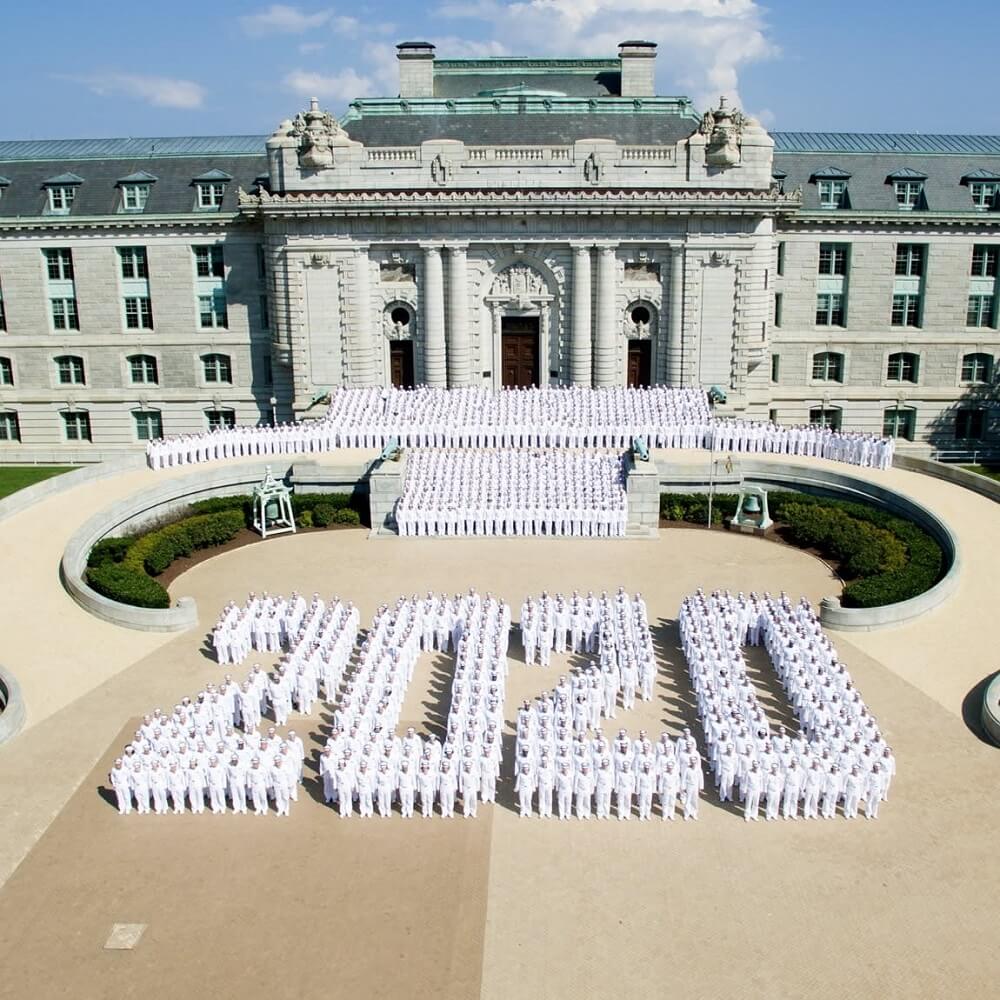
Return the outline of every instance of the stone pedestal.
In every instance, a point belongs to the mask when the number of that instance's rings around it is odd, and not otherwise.
[[[394,536],[398,534],[394,513],[396,503],[402,495],[405,478],[407,455],[404,450],[398,460],[381,460],[374,465],[369,476],[369,496],[371,524],[371,537]]]
[[[626,466],[626,486],[628,510],[627,538],[652,538],[657,536],[659,524],[660,491],[659,482],[659,472],[654,461],[636,461],[633,456],[629,455]]]

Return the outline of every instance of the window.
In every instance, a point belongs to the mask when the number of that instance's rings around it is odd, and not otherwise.
[[[122,279],[144,279],[148,277],[148,270],[146,250],[144,247],[123,247],[118,250],[120,258]]]
[[[911,441],[914,439],[915,417],[915,410],[892,408],[884,410],[883,431],[883,436],[889,437],[900,438]]]
[[[2,287],[0,287],[0,332],[7,332],[7,326],[6,317],[2,293]]]
[[[43,251],[46,262],[48,276],[49,280],[72,280],[74,276],[71,250],[67,248],[60,248],[56,249],[47,249]]]
[[[273,385],[273,375],[272,360],[269,352],[262,356],[262,365],[263,381],[265,385]]]
[[[844,326],[843,294],[836,294],[822,293],[817,296],[816,319],[816,325],[829,326]]]
[[[132,384],[158,384],[158,365],[155,357],[148,355],[133,355],[128,358],[130,377]]]
[[[985,411],[981,409],[961,408],[955,412],[955,440],[973,440],[978,441],[983,439],[985,435]]]
[[[146,297],[126,297],[125,302],[125,317],[126,327],[130,329],[153,329],[153,324],[150,300]]]
[[[994,323],[994,295],[970,295],[968,299],[967,318],[967,326],[974,327],[992,327]]]
[[[79,320],[75,298],[52,298],[51,304],[53,327],[57,329],[70,329],[79,330]]]
[[[776,354],[771,354],[771,382],[776,384],[779,380],[780,366],[780,355]]]
[[[812,367],[812,379],[818,381],[843,382],[844,364],[844,355],[834,352],[821,352],[813,356]]]
[[[232,383],[232,369],[230,356],[221,354],[209,354],[202,357],[204,377],[206,383]]]
[[[916,294],[894,294],[892,303],[891,324],[895,326],[903,326],[920,327],[920,296]]]
[[[785,265],[786,245],[785,241],[780,241],[777,246],[777,272],[779,276],[783,276],[785,272]]]
[[[150,184],[127,183],[121,185],[122,195],[121,210],[125,212],[140,212],[144,210],[150,193]]]
[[[66,441],[92,441],[89,414],[85,412],[66,411],[62,413],[64,424]]]
[[[68,214],[72,206],[75,195],[75,186],[71,185],[61,186],[51,186],[47,188],[48,200],[48,212],[52,214]]]
[[[781,327],[782,321],[783,293],[775,293],[774,327]]]
[[[0,415],[0,441],[20,441],[20,432],[18,415],[13,412],[2,412]]]
[[[256,249],[257,263],[257,270],[258,278],[262,283],[266,281],[267,275],[267,266],[266,262],[265,249],[263,245],[258,245]]]
[[[270,328],[269,313],[269,303],[267,295],[261,295],[259,299],[261,321],[260,319],[261,329],[266,330]]]
[[[10,358],[4,357],[0,357],[0,386],[14,386],[13,366]]]
[[[198,296],[199,312],[201,328],[227,328],[228,320],[225,292],[217,292],[213,294]]]
[[[923,276],[926,253],[926,246],[921,244],[898,244],[896,250],[895,275],[900,276]]]
[[[133,415],[135,422],[137,440],[144,441],[160,439],[163,435],[161,413],[154,411],[135,411]]]
[[[912,210],[917,207],[922,195],[924,182],[920,180],[895,180],[894,189],[898,208],[902,210]]]
[[[196,262],[196,273],[198,277],[224,277],[225,272],[223,247],[219,244],[208,246],[197,246],[193,248]]]
[[[811,425],[826,428],[833,430],[839,430],[841,426],[841,420],[842,410],[839,408],[814,408],[809,410],[809,420]]]
[[[963,356],[960,378],[961,382],[984,383],[992,380],[994,358],[990,355],[985,353],[971,353]]]
[[[998,260],[1000,260],[1000,247],[994,246],[975,246],[973,249],[971,275],[975,277],[995,277],[998,272]]]
[[[1000,182],[995,181],[987,182],[970,182],[969,186],[974,207],[978,211],[989,211],[996,206],[998,192],[1000,192]]]
[[[208,410],[206,413],[207,422],[210,430],[215,430],[223,428],[231,428],[235,426],[235,415],[233,410]]]
[[[819,262],[819,275],[846,275],[847,269],[848,245],[842,244],[821,243],[820,247]]]
[[[889,355],[887,366],[887,381],[917,383],[919,374],[919,358],[917,354],[906,352],[900,352]]]
[[[226,185],[221,182],[199,182],[197,185],[197,192],[198,196],[197,207],[200,209],[217,209],[221,208],[225,192]]]
[[[76,356],[60,356],[55,359],[59,384],[64,385],[70,384],[79,385],[85,384],[85,372],[83,359]]]
[[[817,180],[820,205],[821,209],[839,209],[846,207],[847,180],[824,180]]]

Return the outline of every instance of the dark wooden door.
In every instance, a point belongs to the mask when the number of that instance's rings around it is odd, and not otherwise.
[[[628,379],[627,383],[629,387],[648,387],[651,383],[651,340],[630,340],[628,351],[628,367],[627,371]]]
[[[398,388],[412,388],[414,384],[414,366],[413,345],[412,341],[392,340],[390,344],[390,366],[392,385]]]
[[[539,385],[538,368],[538,318],[504,318],[502,329],[502,379],[504,387],[524,387]]]

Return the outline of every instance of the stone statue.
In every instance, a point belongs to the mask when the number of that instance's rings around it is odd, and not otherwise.
[[[444,184],[451,180],[454,174],[454,165],[450,159],[441,154],[437,154],[431,164],[431,176],[435,183]]]
[[[308,111],[297,114],[290,124],[289,133],[299,139],[299,161],[302,168],[314,170],[327,169],[334,165],[333,138],[345,136],[344,130],[331,114],[320,110],[317,99],[312,97]]]
[[[700,134],[706,137],[706,160],[709,164],[722,167],[736,166],[740,161],[740,142],[743,130],[749,120],[739,110],[728,108],[726,98],[722,96],[717,109],[708,111],[703,115],[699,129]]]

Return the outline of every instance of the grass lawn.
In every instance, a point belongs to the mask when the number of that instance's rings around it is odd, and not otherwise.
[[[1000,481],[1000,468],[994,467],[990,467],[979,465],[964,465],[960,467],[974,473]]]
[[[0,500],[17,491],[57,475],[71,471],[76,467],[70,466],[0,466]]]

